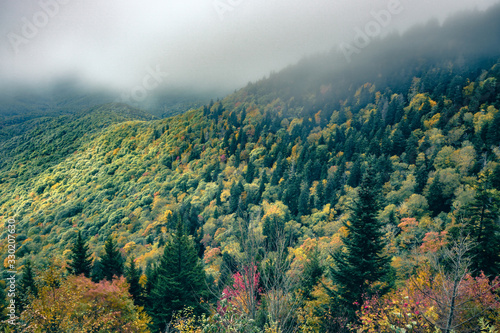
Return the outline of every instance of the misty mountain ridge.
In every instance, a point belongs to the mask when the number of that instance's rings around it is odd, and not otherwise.
[[[312,55],[278,72],[271,73],[262,85],[281,85],[292,92],[302,93],[310,85],[333,84],[332,88],[338,89],[361,84],[371,80],[380,87],[390,85],[401,84],[401,91],[407,90],[410,83],[409,77],[420,74],[428,68],[429,64],[436,64],[442,62],[455,65],[455,70],[471,62],[485,61],[491,64],[500,54],[500,46],[495,37],[500,28],[499,19],[500,5],[496,5],[483,12],[467,12],[450,17],[441,25],[435,20],[412,28],[402,34],[392,34],[382,38],[369,38],[368,46],[361,49],[359,54],[353,54],[347,57],[337,47],[327,54]],[[135,100],[128,91],[109,91],[104,87],[89,87],[71,75],[43,87],[32,88],[19,86],[7,88],[0,95],[0,120],[12,117],[23,118],[28,114],[30,118],[37,116],[73,113],[79,110],[111,102],[120,102],[129,103],[159,117],[171,116],[200,106],[227,93],[222,91],[200,91],[195,88],[161,86],[153,91],[148,91],[146,97]],[[294,82],[304,87],[296,91],[294,87]],[[388,75],[394,81],[396,77],[398,82],[387,82]],[[124,94],[129,97],[123,99]]]
[[[22,284],[19,291],[27,305],[19,321],[74,332],[74,317],[82,316],[76,301],[79,290],[68,292],[68,285],[90,285],[104,292],[112,279],[125,300],[118,302],[139,316],[116,316],[127,323],[143,323],[143,332],[165,332],[167,322],[180,330],[187,321],[194,331],[238,332],[263,332],[272,327],[281,332],[348,332],[347,322],[353,323],[360,332],[384,331],[380,327],[431,332],[453,326],[457,333],[471,332],[489,325],[500,327],[500,301],[496,276],[500,276],[500,84],[500,4],[485,12],[461,14],[440,25],[434,22],[372,42],[348,62],[341,50],[312,56],[225,96],[191,109],[181,109],[196,92],[175,97],[158,91],[159,98],[142,102],[179,105],[179,115],[163,118],[151,115],[152,109],[134,107],[120,101],[119,94],[79,94],[78,83],[70,80],[45,90],[44,98],[17,99],[6,105],[0,129],[0,216],[16,220],[16,259],[25,277],[31,261],[37,293]],[[452,267],[454,244],[464,244],[463,234],[472,244],[462,256],[466,266]],[[8,226],[0,230],[0,254],[8,266]],[[67,265],[78,265],[74,253],[84,253],[86,279]],[[463,302],[450,301],[448,285],[455,283]],[[38,313],[54,313],[71,320],[54,321]],[[461,273],[459,283],[442,272]],[[113,274],[134,282],[119,284]],[[86,312],[98,307],[104,300],[98,299]]]

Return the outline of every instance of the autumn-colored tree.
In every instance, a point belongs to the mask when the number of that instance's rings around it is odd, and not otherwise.
[[[233,284],[224,288],[221,300],[226,300],[229,304],[240,312],[248,315],[252,315],[252,312],[257,302],[258,296],[263,290],[259,286],[260,275],[255,265],[252,267],[245,267],[243,273],[238,272],[233,275]],[[219,305],[218,310],[222,315],[226,311],[225,307]]]
[[[42,279],[44,286],[40,289],[39,297],[32,302],[22,314],[21,320],[27,324],[22,332],[47,333],[81,332],[85,333],[98,332],[145,333],[149,332],[148,328],[149,318],[140,308],[134,306],[133,301],[128,292],[128,285],[123,277],[116,279],[111,282],[104,280],[99,283],[95,283],[83,276],[70,276],[66,279],[61,278],[59,287],[50,282],[55,274],[46,274]]]

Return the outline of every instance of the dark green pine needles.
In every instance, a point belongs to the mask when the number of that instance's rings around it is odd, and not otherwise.
[[[335,266],[330,269],[331,276],[337,288],[336,291],[329,290],[335,305],[343,309],[351,321],[356,317],[355,313],[364,300],[377,293],[382,293],[389,288],[390,257],[384,255],[384,242],[381,222],[377,218],[379,207],[377,196],[378,188],[373,170],[370,166],[363,177],[359,190],[357,199],[354,203],[350,220],[345,225],[348,231],[347,236],[343,238],[344,248],[334,254]]]
[[[78,275],[83,274],[86,278],[90,277],[90,275],[92,268],[92,261],[88,246],[86,242],[83,238],[80,231],[79,231],[75,242],[72,248],[72,252],[70,256],[71,261],[69,264],[69,270],[71,274]]]
[[[147,309],[153,320],[153,331],[159,331],[163,332],[170,321],[173,313],[187,307],[192,307],[196,313],[201,313],[203,310],[200,303],[200,299],[206,297],[206,283],[205,274],[200,260],[197,254],[193,240],[185,234],[180,222],[179,221],[176,233],[170,237],[165,246],[164,253],[158,266],[148,279],[152,278],[152,288],[147,300]]]

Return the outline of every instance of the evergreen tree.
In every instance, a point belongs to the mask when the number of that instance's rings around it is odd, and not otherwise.
[[[216,205],[219,206],[222,204],[221,197],[223,189],[223,185],[222,182],[219,182],[217,189],[216,196]]]
[[[489,276],[497,276],[500,272],[500,227],[498,223],[500,208],[500,192],[492,188],[490,180],[491,173],[484,173],[479,176],[478,182],[475,187],[476,193],[474,200],[463,209],[464,225],[460,225],[451,232],[455,236],[460,236],[459,234],[464,232],[471,237],[475,245],[471,251],[471,267],[473,274],[478,275],[482,271]]]
[[[275,186],[276,184],[277,186],[282,176],[284,171],[286,168],[286,162],[283,158],[282,156],[282,152],[280,151],[277,158],[276,166],[273,172],[271,179],[271,185]]]
[[[113,278],[113,276],[119,277],[123,275],[123,259],[119,251],[116,247],[116,243],[114,241],[112,237],[109,237],[105,244],[105,253],[101,259],[102,275],[106,280],[111,281]]]
[[[407,141],[405,151],[405,162],[408,164],[415,164],[418,154],[418,146],[419,140],[416,134],[412,133]]]
[[[324,272],[324,270],[320,262],[319,256],[320,252],[316,247],[311,256],[304,266],[302,279],[301,282],[301,290],[303,294],[306,299],[310,299],[314,297],[311,293],[314,287],[318,282],[321,278]]]
[[[416,182],[415,193],[420,194],[421,194],[427,182],[428,177],[428,173],[425,154],[422,153],[417,157],[416,162],[415,176]]]
[[[253,182],[255,172],[255,168],[254,164],[250,161],[248,161],[247,170],[245,177],[246,182],[250,184],[251,183]]]
[[[444,196],[440,179],[439,173],[437,173],[433,181],[429,187],[429,190],[426,197],[429,204],[429,208],[434,216],[436,216],[441,212],[449,210],[449,204],[447,198]]]
[[[310,214],[309,203],[310,195],[310,191],[306,183],[302,183],[300,195],[298,201],[298,214],[301,215],[306,215]]]
[[[129,284],[129,291],[136,305],[143,305],[143,289],[139,281],[141,276],[141,270],[136,267],[134,259],[130,257],[129,264],[126,268],[125,273],[126,279]]]
[[[382,223],[377,219],[379,208],[377,197],[378,189],[375,182],[375,174],[371,166],[365,173],[359,189],[358,197],[353,206],[350,221],[344,224],[348,231],[348,235],[343,238],[344,249],[334,254],[335,266],[330,269],[331,276],[337,288],[336,291],[328,290],[335,307],[345,309],[350,320],[354,321],[356,317],[356,312],[365,297],[369,297],[378,292],[384,292],[390,286],[388,275],[390,268],[390,258],[383,254],[385,245],[383,240]],[[382,282],[377,291],[377,282]]]
[[[361,166],[361,162],[360,158],[357,158],[355,162],[353,164],[350,170],[350,175],[348,181],[348,185],[352,187],[358,187],[360,183],[362,176]]]
[[[240,195],[244,192],[244,188],[240,180],[236,183],[234,183],[230,190],[230,194],[231,194],[229,201],[229,213],[235,213],[238,208],[238,207],[240,200]]]
[[[35,274],[30,260],[28,259],[25,264],[23,270],[23,274],[20,280],[17,288],[18,290],[15,297],[16,311],[17,313],[21,313],[26,307],[30,303],[31,299],[37,297],[38,293],[38,289],[37,285],[35,281]]]
[[[296,172],[291,172],[291,174],[289,177],[284,190],[284,202],[289,208],[292,214],[296,215],[298,211],[298,201],[300,194],[300,178],[294,173]]]
[[[98,258],[96,258],[93,263],[92,269],[91,272],[91,278],[93,282],[97,283],[104,279],[101,262],[102,261]]]
[[[165,246],[164,253],[156,270],[156,277],[151,291],[148,296],[148,305],[147,309],[153,321],[152,327],[154,332],[164,332],[174,313],[186,307],[192,307],[196,313],[200,314],[203,310],[200,304],[199,299],[206,296],[205,274],[200,259],[199,260],[193,241],[185,234],[180,222],[178,223],[177,230]]]
[[[259,190],[258,194],[256,198],[256,204],[260,202],[262,198],[262,194],[263,194],[266,188],[266,183],[268,183],[267,175],[266,174],[264,170],[260,179],[259,186]]]
[[[325,190],[324,185],[322,180],[320,180],[316,188],[316,195],[317,197],[316,204],[317,202],[316,207],[319,211],[320,210],[322,209],[325,203]]]
[[[86,242],[83,238],[79,230],[76,241],[72,248],[72,252],[70,257],[71,261],[69,264],[69,269],[70,273],[75,275],[79,275],[83,274],[87,278],[89,277],[92,269],[92,261],[88,246]]]

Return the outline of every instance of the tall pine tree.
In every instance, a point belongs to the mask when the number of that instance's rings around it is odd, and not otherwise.
[[[18,291],[15,296],[16,312],[19,314],[29,305],[32,299],[38,297],[38,287],[35,281],[35,273],[31,264],[31,261],[28,259],[25,264],[23,270],[23,274],[19,282],[18,287]]]
[[[70,273],[75,275],[79,275],[83,274],[87,278],[89,277],[92,269],[92,261],[88,246],[86,242],[83,238],[79,230],[76,241],[72,248],[72,252],[70,256],[71,261],[69,264],[69,269]]]
[[[473,239],[475,245],[471,251],[472,258],[471,263],[473,274],[479,275],[482,270],[487,276],[497,276],[500,272],[500,227],[498,224],[498,220],[500,213],[500,191],[494,189],[491,183],[491,172],[488,171],[479,175],[479,178],[475,187],[476,193],[474,200],[462,209],[462,223],[451,229],[451,234],[456,237],[460,236],[464,233]]]
[[[194,243],[185,233],[179,221],[176,233],[172,236],[165,246],[164,253],[156,270],[155,279],[152,289],[148,296],[147,306],[147,310],[153,321],[152,328],[154,332],[164,332],[174,313],[186,307],[192,307],[196,313],[200,313],[204,311],[200,303],[200,299],[206,296],[205,274],[200,260],[197,254]]]
[[[129,291],[136,305],[143,305],[143,289],[140,283],[141,271],[140,269],[136,267],[134,259],[131,257],[129,261],[129,265],[126,267],[125,272],[126,279],[129,284]]]
[[[123,275],[124,268],[123,267],[123,259],[112,237],[109,237],[105,244],[105,253],[101,259],[101,263],[102,275],[106,280],[111,281],[114,276],[119,277]]]
[[[335,266],[330,269],[331,276],[337,289],[328,291],[332,299],[334,307],[344,309],[350,321],[354,321],[356,317],[356,311],[362,303],[365,297],[369,297],[378,292],[383,292],[389,286],[390,258],[383,254],[385,245],[383,239],[382,224],[377,218],[379,207],[377,197],[378,189],[376,185],[375,172],[369,167],[364,175],[358,191],[358,196],[352,208],[351,218],[344,224],[348,232],[347,236],[343,238],[344,248],[333,255]]]

